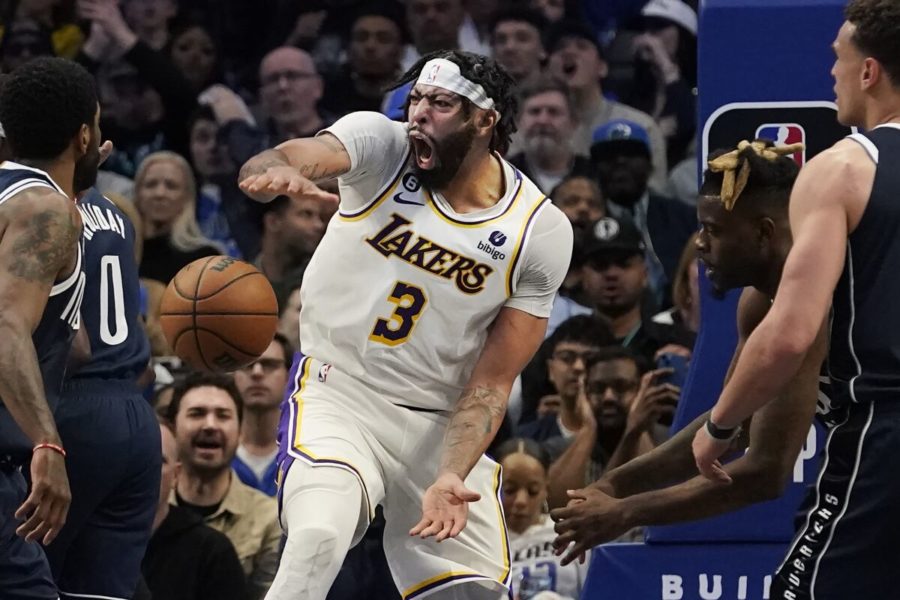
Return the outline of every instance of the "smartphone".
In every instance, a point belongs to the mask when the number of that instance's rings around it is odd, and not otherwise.
[[[656,367],[659,369],[666,368],[673,369],[672,373],[661,376],[653,383],[657,385],[668,383],[677,387],[683,389],[689,369],[689,359],[680,354],[670,353],[664,353],[658,356]],[[671,426],[672,422],[672,415],[664,415],[658,422],[663,425]]]
[[[656,365],[656,369],[668,368],[673,369],[672,373],[661,377],[657,380],[657,384],[669,383],[683,389],[689,369],[689,360],[682,355],[673,353],[664,353],[659,355]]]

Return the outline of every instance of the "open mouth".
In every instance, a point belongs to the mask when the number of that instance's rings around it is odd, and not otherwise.
[[[426,135],[418,131],[410,131],[408,136],[413,147],[416,163],[419,168],[425,170],[430,170],[436,167],[438,162],[433,141]]]
[[[563,62],[562,66],[562,70],[563,74],[567,77],[574,75],[577,70],[577,62],[571,59],[568,59]]]
[[[199,439],[194,442],[194,447],[200,450],[204,450],[209,451],[218,450],[222,449],[223,445],[220,441],[213,439]]]

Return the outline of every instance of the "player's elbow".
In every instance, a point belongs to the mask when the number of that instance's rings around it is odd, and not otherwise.
[[[806,331],[807,328],[800,326],[783,328],[776,343],[771,347],[772,357],[777,364],[783,361],[792,362],[804,356],[812,345],[816,338],[817,330],[810,334]]]
[[[20,338],[30,337],[31,333],[20,315],[15,314],[11,311],[4,311],[0,310],[0,339],[7,341],[11,341]]]
[[[771,336],[771,347],[776,359],[785,360],[790,360],[805,356],[815,341],[821,328],[821,322],[812,318],[807,314],[788,314],[774,322],[769,332]]]
[[[746,496],[754,503],[764,502],[777,499],[784,494],[791,471],[792,465],[784,466],[782,460],[756,460],[750,458],[745,472],[744,483],[746,490]]]
[[[758,482],[757,502],[763,502],[778,499],[783,495],[786,489],[787,479],[773,472],[759,474]]]

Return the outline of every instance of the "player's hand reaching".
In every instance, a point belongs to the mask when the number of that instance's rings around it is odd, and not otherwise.
[[[443,474],[425,492],[422,502],[422,518],[410,531],[410,536],[419,535],[422,539],[434,536],[436,541],[440,542],[446,539],[455,537],[461,533],[467,523],[468,509],[468,503],[480,500],[480,494],[466,488],[463,481],[456,474]]]
[[[716,440],[707,432],[706,427],[701,427],[696,433],[692,444],[692,448],[696,464],[700,473],[709,480],[725,484],[730,484],[732,480],[718,459],[730,449],[731,445],[731,440]]]
[[[568,551],[563,558],[561,564],[565,566],[577,558],[583,561],[585,552],[599,544],[616,539],[632,528],[621,509],[622,501],[611,497],[595,487],[587,488],[568,492],[570,499],[567,507],[551,510],[551,518],[556,522],[555,529],[558,535],[553,544],[557,554],[562,554],[568,547]]]
[[[239,182],[240,189],[249,196],[256,198],[266,196],[273,198],[280,195],[284,195],[296,199],[310,199],[336,203],[340,200],[337,195],[324,191],[308,178],[304,177],[298,169],[285,165],[270,166],[262,173],[248,175]]]
[[[43,448],[33,452],[30,470],[32,483],[30,494],[16,512],[15,518],[26,521],[17,528],[16,533],[28,541],[40,540],[44,545],[50,544],[59,533],[65,522],[71,499],[71,495],[63,456],[54,450]]]

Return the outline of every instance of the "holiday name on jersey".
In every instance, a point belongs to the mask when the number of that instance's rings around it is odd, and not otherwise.
[[[106,209],[106,215],[103,214],[104,210],[94,204],[84,204],[78,203],[76,206],[81,214],[83,223],[83,231],[85,239],[90,240],[96,231],[100,230],[116,232],[125,240],[125,225],[123,219],[119,216],[113,213],[110,209]]]
[[[467,294],[477,294],[484,289],[486,279],[495,270],[491,266],[447,249],[420,235],[416,235],[412,229],[407,226],[412,222],[393,212],[390,222],[372,237],[366,239],[367,243],[384,257],[388,258],[393,255],[410,264],[445,279],[453,279],[458,289]]]

